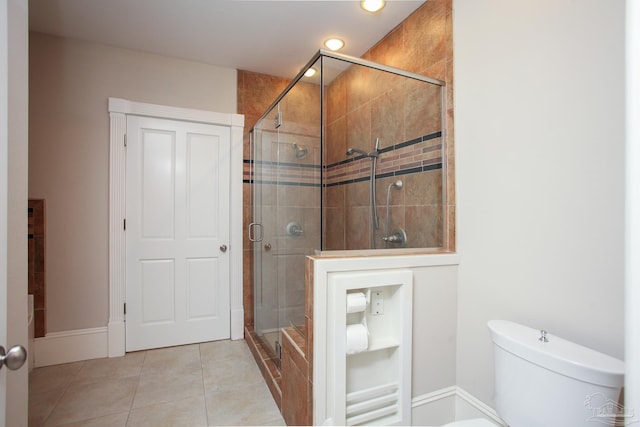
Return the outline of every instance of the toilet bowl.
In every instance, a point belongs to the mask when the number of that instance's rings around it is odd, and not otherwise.
[[[610,415],[615,417],[614,411],[621,410],[618,402],[624,382],[624,362],[615,358],[541,331],[504,320],[493,320],[488,322],[493,343],[495,375],[495,396],[496,412],[509,427],[594,427],[594,421],[600,421]],[[485,419],[475,419],[449,423],[446,427],[494,427],[494,424]]]

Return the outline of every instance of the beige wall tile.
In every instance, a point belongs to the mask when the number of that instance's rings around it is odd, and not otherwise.
[[[371,106],[367,103],[347,113],[346,131],[347,139],[346,138],[347,148],[357,148],[367,152],[372,151],[375,141],[372,140],[370,122],[371,124]],[[343,159],[347,156],[343,152],[340,157],[340,153],[335,153],[339,158]]]
[[[392,146],[405,140],[405,123],[403,114],[404,110],[404,94],[401,86],[395,85],[383,94],[371,101],[371,135],[373,139],[380,138],[380,148]]]

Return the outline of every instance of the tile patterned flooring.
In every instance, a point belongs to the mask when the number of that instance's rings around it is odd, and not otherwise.
[[[129,353],[123,357],[90,360],[34,369],[29,375],[29,426],[110,426],[177,426],[184,427],[230,425],[286,425],[257,367],[245,341],[220,341]]]

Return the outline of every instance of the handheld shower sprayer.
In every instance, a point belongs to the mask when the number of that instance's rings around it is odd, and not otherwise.
[[[379,138],[376,138],[374,151],[368,153],[365,151],[357,148],[351,147],[346,150],[346,155],[350,156],[356,153],[361,155],[364,158],[371,158],[370,183],[369,193],[370,199],[370,246],[373,250],[375,247],[375,234],[374,229],[379,229],[379,221],[377,213],[376,201],[375,193],[376,195],[376,180],[375,176],[376,172],[377,159],[379,156]]]
[[[403,187],[403,183],[402,180],[398,180],[394,182],[390,184],[389,183],[389,187],[394,187],[400,189]],[[390,188],[389,189],[390,191]]]

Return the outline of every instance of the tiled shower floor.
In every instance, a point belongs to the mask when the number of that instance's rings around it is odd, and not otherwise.
[[[216,425],[286,425],[283,420],[244,340],[238,341],[220,341],[130,353],[120,358],[98,359],[33,369],[29,379],[29,426],[178,426],[182,427]]]

